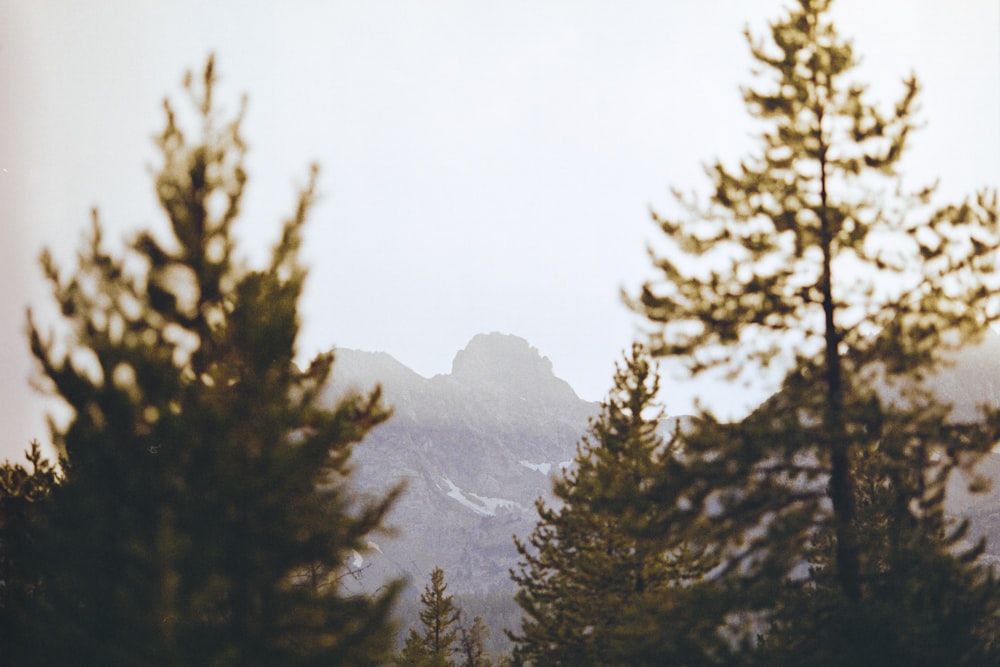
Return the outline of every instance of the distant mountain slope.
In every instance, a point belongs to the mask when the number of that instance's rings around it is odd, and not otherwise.
[[[994,409],[1000,408],[1000,335],[990,331],[980,345],[964,350],[947,366],[929,380],[929,385],[939,398],[953,404],[952,419],[958,422],[968,422],[978,418],[980,405]],[[969,517],[973,523],[973,534],[988,536],[987,553],[993,557],[993,562],[1000,564],[1000,453],[996,448],[993,454],[986,457],[971,476],[960,472],[953,475],[947,490],[946,505],[951,514]],[[993,481],[985,493],[970,494],[969,486],[976,475]]]
[[[979,345],[965,350],[958,354],[951,365],[946,366],[935,376],[929,379],[929,384],[938,397],[953,404],[952,418],[956,421],[971,421],[977,418],[979,405],[983,404],[993,408],[1000,407],[1000,335],[991,331]]]
[[[569,385],[553,374],[551,362],[520,337],[494,333],[475,336],[455,357],[451,373],[424,379],[386,353],[337,349],[332,381],[324,398],[332,404],[347,389],[366,391],[380,383],[395,416],[377,429],[355,451],[356,489],[376,495],[403,481],[407,490],[389,518],[399,532],[395,537],[380,537],[370,552],[358,556],[364,570],[358,586],[372,588],[389,578],[404,576],[419,590],[435,565],[444,568],[452,592],[481,595],[513,589],[507,572],[517,562],[511,535],[528,536],[536,523],[535,499],[550,494],[552,476],[575,457],[577,443],[600,406],[580,399]],[[979,403],[1000,407],[1000,336],[991,333],[982,345],[961,353],[953,364],[930,381],[937,395],[955,405],[954,416],[960,420],[974,418]],[[989,494],[967,494],[968,480],[956,474],[948,491],[949,511],[973,518],[977,532],[990,534],[990,553],[1000,557],[1000,455],[992,455],[981,465],[981,471],[997,480]]]
[[[331,403],[347,389],[367,390],[380,383],[395,416],[376,430],[355,450],[356,487],[376,494],[402,480],[407,490],[390,517],[390,523],[400,531],[396,537],[376,539],[380,552],[361,555],[370,567],[362,573],[365,587],[389,577],[405,576],[420,588],[434,565],[444,568],[452,591],[482,594],[510,587],[507,570],[517,561],[511,535],[527,535],[535,524],[534,500],[550,492],[550,475],[574,458],[576,445],[599,405],[581,400],[567,383],[553,375],[551,362],[520,337],[498,334],[478,335],[455,358],[451,374],[425,379],[386,354],[337,349],[333,378],[326,397]]]

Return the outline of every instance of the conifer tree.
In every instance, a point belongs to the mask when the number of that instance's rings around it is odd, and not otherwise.
[[[4,660],[13,665],[29,663],[38,650],[32,639],[33,629],[37,620],[31,613],[44,593],[43,583],[38,567],[38,543],[45,531],[41,506],[58,481],[58,475],[54,465],[42,455],[40,445],[35,440],[26,454],[27,465],[7,461],[0,465],[0,637],[3,637],[2,650]]]
[[[443,667],[453,665],[451,657],[459,648],[456,644],[459,636],[459,624],[462,610],[456,606],[452,595],[448,595],[443,570],[436,566],[431,574],[430,580],[420,598],[422,608],[419,612],[419,617],[423,630],[422,634],[412,627],[403,650],[396,660],[396,665],[412,667]]]
[[[917,79],[906,78],[901,99],[887,110],[869,101],[867,89],[851,79],[855,51],[829,21],[829,0],[796,0],[763,41],[748,35],[759,83],[743,91],[748,111],[760,123],[760,151],[731,168],[718,161],[707,168],[712,188],[708,204],[677,193],[682,216],[655,216],[667,244],[655,261],[661,279],[645,285],[634,305],[655,325],[650,333],[654,354],[681,360],[693,374],[720,368],[734,377],[763,367],[792,368],[779,394],[738,425],[721,424],[706,412],[682,440],[690,485],[662,484],[655,493],[663,507],[687,510],[687,536],[721,560],[712,580],[720,598],[711,606],[729,647],[770,627],[772,632],[816,618],[833,632],[796,635],[835,664],[921,664],[907,658],[922,651],[948,664],[973,664],[985,648],[977,633],[996,620],[996,583],[974,560],[982,547],[955,552],[967,526],[950,526],[943,513],[944,483],[956,468],[968,469],[997,442],[999,421],[991,413],[975,424],[957,424],[921,383],[955,351],[978,341],[1000,314],[997,250],[1000,245],[996,192],[983,192],[959,204],[932,209],[933,187],[905,193],[897,169],[916,125]],[[977,621],[958,615],[948,600],[976,600]],[[790,602],[817,598],[822,589],[828,597],[809,611]],[[880,641],[865,630],[879,625],[894,641]],[[801,570],[810,558],[815,566],[808,577]],[[677,530],[677,515],[670,511],[669,528]],[[921,599],[912,619],[905,612]]]
[[[450,656],[454,651],[453,647],[458,634],[457,626],[462,611],[455,605],[452,595],[446,594],[447,586],[444,580],[444,572],[436,566],[431,574],[430,582],[421,595],[421,601],[423,608],[418,615],[425,629],[424,642],[433,658],[447,663]]]
[[[423,667],[432,664],[428,650],[425,645],[423,637],[417,632],[416,628],[411,627],[402,651],[394,658],[394,664],[398,667]]]
[[[540,521],[526,543],[514,537],[522,561],[512,577],[520,587],[515,597],[524,614],[519,633],[508,633],[516,645],[514,658],[535,665],[585,665],[644,664],[631,659],[635,644],[645,642],[641,625],[648,603],[679,599],[682,583],[698,579],[705,564],[691,552],[665,535],[650,536],[648,521],[653,514],[648,493],[654,482],[668,479],[676,468],[673,445],[658,434],[665,413],[656,403],[660,380],[643,347],[636,344],[623,364],[617,365],[613,388],[580,444],[574,464],[553,484],[558,507],[549,507],[540,499],[536,504]]]
[[[493,663],[486,651],[485,642],[490,638],[490,630],[481,616],[476,616],[471,626],[467,627],[463,625],[459,627],[459,638],[461,661],[462,667],[492,667]]]
[[[315,195],[315,167],[264,268],[250,269],[237,257],[234,231],[246,180],[240,111],[224,122],[213,98],[216,76],[211,57],[202,76],[184,81],[200,125],[192,142],[166,101],[166,127],[157,140],[163,159],[155,178],[156,194],[168,221],[167,234],[139,233],[119,258],[105,248],[97,215],[75,271],[66,277],[47,253],[41,260],[66,326],[66,336],[46,335],[28,315],[31,347],[50,390],[73,410],[70,421],[50,427],[66,478],[48,497],[41,564],[46,594],[36,635],[50,651],[39,663],[53,665],[368,665],[382,662],[391,636],[388,614],[396,586],[373,598],[347,594],[337,586],[348,559],[380,525],[395,495],[364,501],[349,488],[351,447],[388,416],[377,393],[347,396],[330,411],[316,400],[334,362],[332,353],[320,354],[302,370],[296,365],[297,305],[306,273],[298,259],[303,227]]]

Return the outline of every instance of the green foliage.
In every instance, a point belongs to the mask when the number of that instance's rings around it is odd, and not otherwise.
[[[43,581],[38,570],[38,543],[44,532],[43,516],[40,506],[60,480],[52,463],[43,457],[38,443],[33,441],[26,457],[29,467],[19,463],[4,462],[0,469],[0,636],[4,637],[3,646],[4,658],[12,664],[25,664],[37,649],[29,639],[35,620],[29,612],[44,593]]]
[[[916,124],[917,79],[908,77],[900,100],[887,110],[869,102],[866,88],[849,79],[855,60],[852,44],[839,36],[828,16],[829,0],[797,0],[771,28],[768,40],[749,39],[759,84],[743,91],[748,110],[760,124],[760,151],[731,168],[717,162],[706,169],[713,185],[709,204],[678,195],[684,218],[654,217],[666,236],[666,249],[655,261],[662,279],[645,285],[634,306],[657,326],[651,337],[654,353],[682,361],[693,374],[715,368],[736,377],[766,367],[791,369],[779,394],[739,424],[722,424],[706,413],[682,437],[687,484],[670,478],[652,490],[664,512],[660,523],[717,559],[720,565],[703,585],[705,623],[716,626],[721,650],[738,649],[751,661],[757,634],[763,633],[760,664],[995,664],[997,647],[987,628],[998,620],[998,592],[992,575],[974,561],[980,549],[960,546],[965,527],[950,525],[943,513],[945,480],[958,468],[969,470],[1000,438],[1000,419],[991,412],[974,424],[953,424],[948,412],[921,383],[955,351],[978,341],[1000,315],[999,234],[996,192],[985,192],[960,204],[929,210],[933,187],[905,194],[896,171]]]
[[[331,370],[333,355],[320,354],[302,370],[295,365],[299,299],[306,273],[297,260],[303,226],[314,197],[315,168],[264,269],[251,270],[236,260],[233,231],[246,181],[240,113],[222,125],[213,100],[214,64],[210,58],[201,78],[184,82],[201,124],[199,140],[191,143],[166,102],[167,125],[157,142],[164,159],[156,175],[156,191],[170,227],[164,238],[143,231],[118,258],[105,249],[97,216],[75,272],[65,278],[47,253],[41,260],[70,335],[45,337],[28,314],[31,349],[51,390],[73,410],[69,423],[51,427],[66,479],[52,491],[45,508],[46,529],[39,562],[46,592],[34,634],[48,650],[39,663],[70,665],[253,665],[380,664],[392,633],[386,618],[397,587],[373,598],[343,594],[338,584],[353,550],[362,551],[368,534],[378,529],[396,494],[363,502],[349,490],[351,447],[389,416],[376,391],[369,396],[348,396],[331,411],[317,404],[318,395]]]
[[[459,652],[462,660],[461,667],[493,667],[493,663],[486,651],[485,644],[491,633],[481,616],[476,616],[471,626],[467,627],[463,625],[459,629]]]
[[[553,509],[538,501],[539,524],[526,543],[514,538],[522,563],[512,577],[520,587],[515,599],[524,611],[520,632],[509,635],[516,642],[515,659],[538,665],[583,665],[640,664],[632,661],[636,647],[649,640],[642,629],[650,605],[676,605],[685,594],[683,585],[700,577],[707,563],[667,534],[655,534],[648,520],[656,515],[649,492],[654,483],[669,480],[677,469],[675,441],[666,442],[657,433],[665,414],[655,403],[660,381],[643,348],[636,344],[624,364],[617,367],[613,388],[578,449],[574,464],[553,486],[560,506]]]
[[[481,617],[489,633],[483,637],[484,648],[497,664],[501,664],[506,655],[512,650],[512,644],[504,629],[517,627],[521,620],[521,609],[514,600],[513,589],[505,588],[487,593],[474,593],[456,594],[456,601],[463,611],[465,617]]]
[[[455,606],[453,596],[446,594],[447,585],[444,580],[444,571],[437,567],[432,571],[430,582],[420,597],[423,608],[418,615],[425,629],[424,642],[431,655],[436,659],[446,660],[454,650],[453,645],[457,639],[458,631],[457,626],[462,611]]]
[[[430,653],[425,644],[424,639],[415,628],[411,628],[404,646],[400,654],[395,657],[394,664],[400,667],[429,667],[435,664],[431,657]]]
[[[422,607],[419,613],[419,619],[423,628],[422,634],[412,627],[402,652],[396,659],[396,665],[414,667],[441,667],[454,665],[450,657],[459,649],[455,642],[459,640],[461,609],[456,606],[453,596],[446,594],[447,586],[442,568],[435,567],[431,574],[431,578],[420,598]]]

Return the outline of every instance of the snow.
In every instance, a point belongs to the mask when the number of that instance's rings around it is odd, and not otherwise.
[[[482,496],[471,492],[467,494],[448,478],[444,477],[444,481],[449,487],[447,496],[456,500],[461,504],[479,514],[486,516],[494,516],[499,508],[525,511],[525,507],[514,501],[506,499]]]
[[[556,463],[557,464],[547,463],[535,463],[525,460],[519,460],[518,463],[523,466],[541,473],[547,476],[554,466],[558,468],[560,471],[564,471],[573,465],[574,461],[570,460]]]
[[[532,463],[523,459],[518,462],[523,466],[530,469],[541,473],[547,475],[551,469],[552,465],[551,463]]]

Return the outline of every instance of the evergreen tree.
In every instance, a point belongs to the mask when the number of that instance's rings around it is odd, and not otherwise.
[[[373,598],[343,593],[337,585],[353,550],[363,551],[367,535],[378,529],[395,495],[364,501],[349,490],[351,447],[389,416],[377,393],[347,396],[332,411],[317,404],[319,394],[332,368],[333,354],[320,354],[302,370],[295,363],[299,299],[306,273],[298,259],[303,226],[314,197],[315,168],[264,269],[252,270],[236,259],[233,223],[238,219],[245,182],[242,111],[223,124],[214,103],[215,70],[210,57],[202,77],[184,81],[200,123],[200,139],[191,143],[166,101],[166,127],[157,140],[164,160],[155,177],[156,192],[169,224],[166,236],[143,231],[118,258],[105,249],[97,216],[75,272],[66,278],[47,253],[41,260],[66,325],[67,336],[44,335],[29,316],[31,349],[51,390],[73,410],[67,425],[51,425],[66,479],[49,494],[40,562],[46,593],[35,635],[50,651],[39,663],[53,665],[255,665],[380,664],[390,643],[389,608],[396,595],[396,586]]]
[[[443,667],[452,665],[451,656],[459,648],[455,645],[459,635],[459,624],[461,611],[455,604],[453,596],[446,593],[447,587],[442,569],[436,566],[431,574],[431,578],[420,598],[422,608],[419,613],[419,618],[423,628],[423,635],[412,627],[401,655],[397,657],[396,664],[412,667]]]
[[[493,663],[485,649],[485,642],[490,638],[490,630],[481,616],[475,616],[471,627],[460,626],[459,633],[460,654],[462,658],[461,667],[493,667]]]
[[[410,628],[409,634],[402,650],[394,659],[394,664],[398,667],[428,667],[434,664],[430,652],[426,646],[424,637],[419,634],[415,628]]]
[[[424,642],[434,660],[449,664],[449,657],[454,651],[454,646],[458,633],[457,625],[462,611],[455,605],[453,595],[446,595],[447,585],[444,580],[444,572],[436,566],[431,574],[431,578],[420,598],[423,608],[418,615],[425,629]]]
[[[650,536],[649,517],[653,516],[649,491],[654,481],[668,479],[677,468],[673,441],[667,442],[658,433],[665,414],[655,403],[660,381],[643,347],[636,344],[623,365],[617,365],[613,388],[579,447],[573,466],[554,483],[554,493],[560,504],[553,508],[538,500],[539,523],[526,543],[514,537],[522,561],[512,577],[520,587],[515,598],[524,613],[519,633],[508,633],[516,645],[515,659],[538,665],[587,665],[644,664],[632,661],[635,648],[649,639],[642,630],[647,607],[653,600],[663,604],[680,599],[684,583],[698,579],[706,563],[667,535]]]
[[[38,542],[44,532],[43,517],[40,507],[59,480],[54,465],[42,456],[38,441],[32,443],[26,457],[28,466],[7,461],[0,465],[0,635],[4,660],[15,665],[28,663],[39,649],[31,640],[35,619],[30,613],[43,593],[43,585],[37,565],[38,557]]]
[[[682,360],[693,374],[718,368],[735,376],[780,362],[792,369],[780,394],[738,425],[720,424],[706,412],[682,440],[690,484],[662,483],[653,494],[668,511],[662,523],[677,532],[677,508],[687,513],[685,536],[720,560],[706,606],[715,616],[721,646],[732,647],[763,632],[771,644],[795,637],[799,646],[785,656],[794,664],[916,664],[990,664],[987,626],[998,620],[994,578],[974,561],[981,547],[956,551],[967,526],[949,524],[943,515],[944,482],[957,467],[967,470],[998,441],[1000,423],[992,413],[973,424],[956,424],[921,384],[953,351],[978,341],[998,315],[997,249],[1000,243],[996,192],[985,192],[960,204],[929,211],[933,187],[905,195],[896,170],[916,124],[913,116],[919,87],[915,77],[906,78],[902,97],[889,111],[869,102],[866,88],[850,80],[855,58],[851,43],[841,38],[828,16],[830,0],[797,0],[761,42],[748,35],[760,83],[743,91],[749,113],[760,122],[761,150],[732,168],[717,162],[706,169],[713,185],[709,204],[677,194],[686,217],[654,216],[666,236],[666,250],[655,260],[662,279],[644,286],[635,306],[657,326],[651,335],[654,354]],[[958,600],[975,607],[960,612]]]

